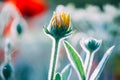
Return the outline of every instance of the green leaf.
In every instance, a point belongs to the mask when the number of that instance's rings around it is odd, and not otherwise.
[[[78,74],[81,79],[84,80],[86,79],[85,74],[83,63],[82,59],[74,48],[66,41],[64,41],[64,45],[67,52],[68,58],[70,61],[73,67],[74,67]]]
[[[71,72],[72,69],[70,64],[69,64],[66,66],[65,67],[62,71],[61,73],[62,75],[62,80],[69,80],[69,79]]]
[[[60,73],[56,73],[55,78],[55,80],[61,80],[61,74]]]
[[[98,79],[104,68],[106,63],[107,63],[108,60],[111,54],[113,49],[114,49],[115,46],[113,46],[109,48],[106,52],[98,65],[92,74],[90,78],[90,80],[98,80]]]

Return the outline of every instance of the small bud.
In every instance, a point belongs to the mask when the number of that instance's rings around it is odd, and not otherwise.
[[[81,40],[80,44],[84,51],[85,50],[87,52],[93,53],[94,52],[95,54],[96,50],[97,52],[100,47],[102,42],[101,40],[97,40],[93,38],[89,38],[85,40]]]
[[[54,12],[53,16],[50,22],[48,27],[44,29],[47,34],[49,34],[55,38],[60,38],[68,36],[71,32],[72,30],[70,26],[70,14],[69,13],[67,14],[63,12],[60,13]]]
[[[8,80],[12,75],[12,70],[13,72],[12,67],[9,63],[6,63],[3,67],[2,71],[3,77],[6,79],[4,80]]]
[[[55,78],[55,80],[61,80],[61,74],[60,73],[56,73]]]
[[[21,35],[23,30],[21,25],[19,23],[16,28],[18,35]]]

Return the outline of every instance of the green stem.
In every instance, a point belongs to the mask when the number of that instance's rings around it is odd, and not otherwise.
[[[89,61],[87,66],[86,75],[86,80],[88,80],[89,79],[90,73],[92,66],[93,59],[94,57],[94,53],[90,53]]]
[[[50,67],[49,72],[49,78],[48,76],[49,80],[54,80],[54,78],[56,67],[57,58],[58,54],[57,56],[58,51],[59,39],[55,39],[54,42],[53,46],[53,50],[51,51],[53,51],[51,57]]]
[[[88,61],[86,67],[87,65],[86,69],[86,73],[87,75],[89,64],[90,64],[90,60],[91,54],[89,53]]]
[[[85,64],[85,74],[88,69],[88,64],[90,60],[90,53],[88,53],[90,52],[86,53]]]

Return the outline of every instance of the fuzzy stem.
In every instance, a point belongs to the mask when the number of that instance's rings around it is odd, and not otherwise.
[[[85,70],[86,72],[88,68],[88,64],[90,60],[90,53],[88,52],[86,53],[85,64],[84,62],[85,66]]]
[[[49,79],[47,80],[54,80],[55,73],[56,69],[56,65],[58,54],[56,53],[58,53],[59,39],[55,39],[54,41],[52,53],[51,58],[49,72],[49,78],[48,76]]]
[[[5,41],[5,49],[4,47],[5,55],[4,53],[5,61],[3,62],[9,62],[11,59],[11,43],[9,38],[6,38]]]
[[[90,53],[90,56],[88,61],[89,61],[87,66],[86,75],[86,80],[88,80],[90,75],[91,67],[92,69],[92,64],[94,56],[94,53]]]

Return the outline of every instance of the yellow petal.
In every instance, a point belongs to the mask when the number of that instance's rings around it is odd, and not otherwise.
[[[66,22],[68,28],[70,24],[70,13],[68,13],[67,17],[67,21]]]
[[[58,17],[56,12],[54,12],[53,17],[53,24],[56,26],[58,26],[58,22],[57,17]]]
[[[52,24],[58,27],[64,26],[68,28],[70,23],[70,14],[67,15],[65,12],[61,12],[61,14],[57,14],[57,12],[54,12],[52,19]]]
[[[54,12],[51,20],[52,24],[56,23],[55,22],[55,20],[56,12]]]
[[[64,23],[65,21],[66,16],[64,15],[67,15],[63,12],[61,13],[61,17],[63,21]]]
[[[65,26],[68,26],[68,17],[65,13],[64,15],[64,22]]]

